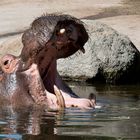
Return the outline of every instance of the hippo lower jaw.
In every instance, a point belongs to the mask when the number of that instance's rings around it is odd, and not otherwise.
[[[74,108],[88,109],[92,109],[94,108],[96,103],[94,98],[89,99],[81,98],[77,98],[66,95],[69,93],[66,93],[60,89],[55,85],[53,86],[54,90],[54,94],[47,91],[43,83],[39,73],[38,66],[36,64],[32,64],[30,68],[27,70],[23,72],[27,76],[29,80],[28,83],[29,89],[29,93],[33,99],[35,103],[39,105],[43,105],[47,106],[48,110],[53,110],[55,111],[60,110],[65,108],[76,107]]]
[[[49,91],[46,90],[43,83],[39,73],[38,67],[37,65],[33,63],[28,70],[27,70],[21,73],[23,74],[27,77],[27,81],[29,89],[29,93],[32,98],[33,98],[34,102],[38,105],[43,105],[48,106],[46,107],[50,110],[59,110],[63,108],[65,108],[65,102],[63,97],[59,89],[54,85],[54,94],[49,92]]]
[[[46,90],[46,97],[47,97],[45,101],[44,99],[44,104],[47,105],[48,110],[54,111],[61,110],[65,108],[72,108],[87,109],[93,109],[95,107],[96,103],[96,102],[95,98],[90,99],[82,98],[75,98],[70,96],[66,96],[64,95],[63,97],[63,94],[67,94],[62,92],[64,91],[61,91],[55,84],[54,86],[54,94],[50,93]]]

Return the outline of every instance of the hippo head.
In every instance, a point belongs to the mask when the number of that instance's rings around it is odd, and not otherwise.
[[[7,100],[7,103],[12,103],[12,104],[17,106],[24,105],[30,105],[34,102],[33,101],[30,95],[29,97],[28,90],[27,86],[28,87],[26,82],[25,77],[23,74],[16,72],[19,70],[20,60],[18,57],[8,54],[4,56],[0,59],[0,92],[1,100],[3,99]]]
[[[75,105],[76,107],[83,106],[81,107],[90,106],[94,106],[89,100],[77,99],[71,97],[68,93],[64,92],[63,95],[66,95],[65,102],[61,92],[55,85],[58,84],[58,75],[56,67],[56,60],[60,58],[66,58],[80,50],[84,53],[85,51],[83,47],[88,39],[88,35],[81,21],[73,17],[65,15],[47,15],[39,18],[34,21],[29,29],[25,31],[22,37],[23,48],[19,57],[11,55],[6,55],[1,59],[0,64],[0,85],[1,89],[0,94],[7,98],[13,104],[24,104],[31,105],[35,103],[42,105],[47,105],[47,107],[54,109],[58,109],[58,107],[65,107],[65,103],[67,103],[67,106],[71,106]],[[60,81],[62,88],[66,86]]]
[[[60,58],[65,58],[70,56],[80,50],[84,53],[85,51],[83,45],[87,42],[88,38],[88,35],[84,26],[82,22],[78,19],[74,17],[67,15],[55,15],[49,14],[51,15],[45,15],[38,18],[34,20],[29,29],[25,31],[22,37],[23,48],[20,55],[21,60],[26,64],[24,68],[27,69],[32,63],[36,63],[38,66],[41,77],[45,86],[48,91],[53,92],[53,85],[55,84],[56,64],[56,60]],[[53,73],[49,68],[51,67],[51,70],[53,66]],[[48,79],[52,79],[50,83]],[[47,81],[46,79],[47,76]]]
[[[31,57],[31,55],[35,55],[42,49],[47,46],[51,46],[56,48],[57,50],[57,56],[56,54],[57,59],[61,58],[65,58],[70,56],[77,52],[79,50],[83,52],[84,53],[85,51],[83,46],[87,41],[89,37],[87,32],[82,21],[76,18],[69,15],[61,15],[55,14],[52,14],[48,15],[44,15],[38,18],[33,21],[30,28],[23,33],[22,40],[24,46],[20,56],[23,60],[24,61]],[[35,50],[35,51],[32,50],[36,49]],[[26,55],[25,53],[26,51]]]
[[[24,64],[19,57],[14,56],[10,54],[6,54],[8,55],[3,56],[0,61],[0,94],[1,98],[0,103],[5,104],[11,104],[15,107],[27,106],[31,106],[35,104],[44,105],[48,108],[52,110],[58,110],[58,108],[64,106],[63,104],[62,106],[63,100],[59,97],[61,97],[60,93],[56,92],[57,88],[55,87],[56,90],[55,95],[50,93],[46,90],[44,86],[41,78],[39,72],[37,64],[32,64],[28,69],[24,70]]]

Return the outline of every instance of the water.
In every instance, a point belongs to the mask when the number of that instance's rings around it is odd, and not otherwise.
[[[96,94],[97,98],[97,105],[96,109],[91,110],[69,109],[62,110],[58,112],[47,112],[47,110],[43,110],[36,108],[29,108],[17,110],[10,107],[1,107],[0,112],[0,139],[21,140],[42,140],[46,139],[51,140],[140,140],[140,89],[139,85],[112,86],[102,85],[88,85],[75,83],[73,84],[69,83],[73,90],[78,93],[82,97],[87,97],[92,92]]]

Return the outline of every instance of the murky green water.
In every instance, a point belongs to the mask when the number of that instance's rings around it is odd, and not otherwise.
[[[92,85],[74,84],[70,84],[74,91],[76,91],[82,97],[87,97],[92,92],[96,94],[97,98],[97,105],[96,109],[92,110],[67,109],[63,111],[57,112],[48,112],[40,109],[30,108],[18,110],[15,110],[10,107],[1,108],[0,113],[0,139],[29,140],[73,140],[140,140],[140,85],[134,86],[110,86],[98,85],[94,86]]]

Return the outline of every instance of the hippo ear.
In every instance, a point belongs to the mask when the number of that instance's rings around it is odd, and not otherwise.
[[[79,24],[78,25],[78,39],[77,44],[79,44],[80,48],[80,49],[84,54],[85,52],[85,51],[84,47],[83,47],[86,42],[87,42],[89,37],[87,32],[84,26],[85,25]]]

